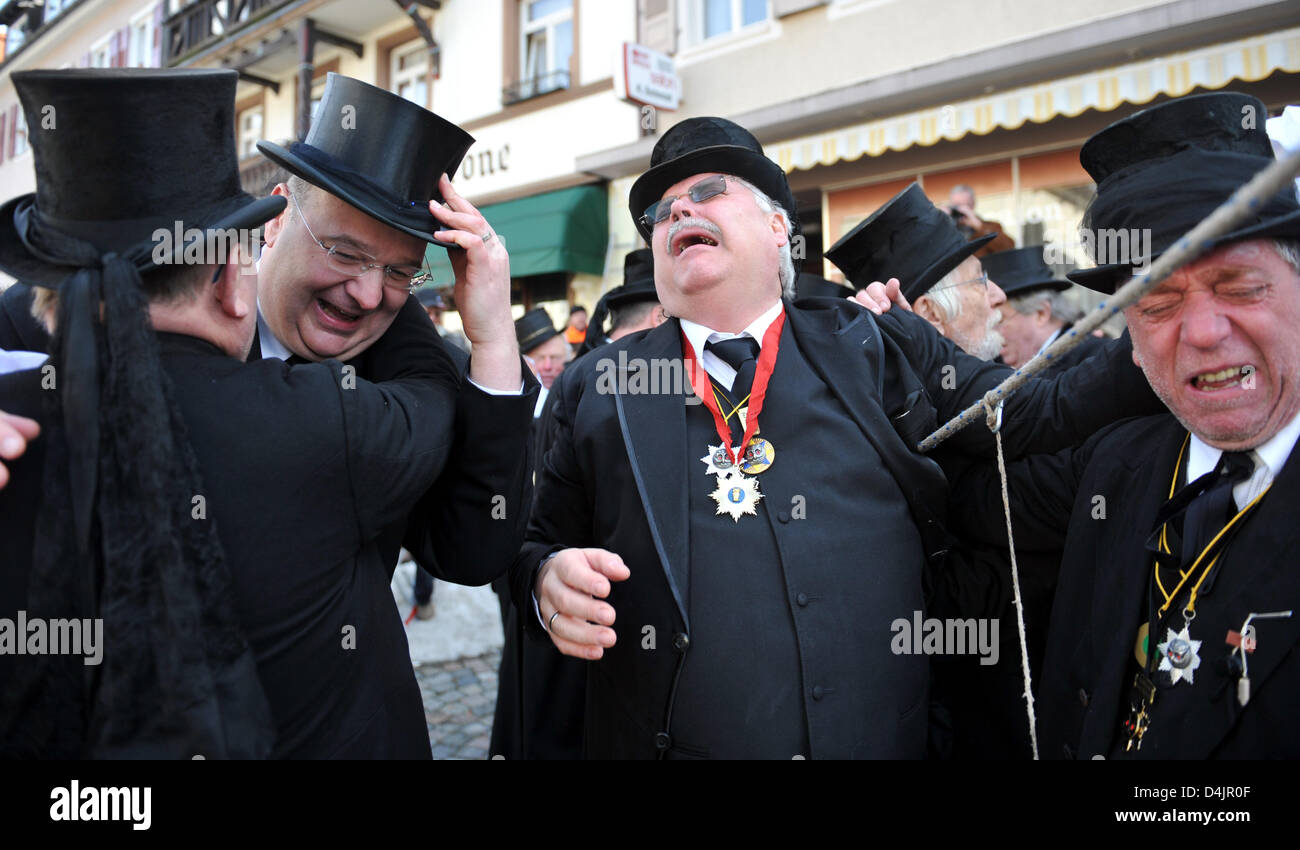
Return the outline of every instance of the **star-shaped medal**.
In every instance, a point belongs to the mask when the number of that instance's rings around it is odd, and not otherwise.
[[[725,445],[709,446],[708,453],[699,460],[707,465],[706,473],[723,477],[735,473],[735,466]]]
[[[1194,672],[1201,664],[1198,652],[1202,642],[1190,638],[1189,627],[1185,624],[1181,632],[1175,633],[1171,628],[1167,630],[1167,639],[1156,647],[1161,657],[1158,670],[1170,672],[1171,684],[1176,684],[1183,678],[1190,684],[1194,684]]]
[[[742,515],[756,515],[756,505],[763,495],[759,492],[757,480],[737,474],[719,476],[718,485],[711,496],[717,504],[716,515],[730,515],[737,523]]]

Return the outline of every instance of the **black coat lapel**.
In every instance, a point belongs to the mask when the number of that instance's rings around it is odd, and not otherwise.
[[[683,365],[680,324],[675,320],[661,324],[635,343],[613,355],[602,349],[602,356],[617,356],[618,376],[615,388],[615,402],[625,447],[651,535],[680,614],[689,629],[688,607],[689,553],[688,503],[681,478],[686,438],[685,403],[694,398]]]

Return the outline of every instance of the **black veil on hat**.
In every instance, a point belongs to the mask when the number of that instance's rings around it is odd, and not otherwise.
[[[1150,257],[1094,258],[1102,261],[1097,267],[1068,273],[1071,281],[1110,295],[1132,274],[1132,266],[1153,261],[1275,159],[1265,128],[1267,109],[1259,98],[1235,92],[1217,92],[1179,98],[1135,113],[1110,125],[1090,138],[1080,151],[1080,163],[1097,184],[1096,193],[1084,214],[1081,228],[1089,233],[1150,230]],[[1300,206],[1294,186],[1290,184],[1256,208],[1246,223],[1233,232],[1217,237],[1204,247],[1209,251],[1235,241],[1272,237],[1300,238]]]
[[[428,242],[449,248],[458,246],[434,238],[433,233],[445,229],[428,210],[429,199],[443,200],[437,186],[443,172],[453,179],[464,155],[476,140],[458,126],[400,96],[352,78],[330,72],[315,119],[305,141],[292,143],[287,149],[265,140],[256,143],[261,154],[295,175],[341,199],[384,224]]]
[[[604,324],[610,312],[628,304],[650,301],[659,301],[654,279],[653,251],[647,247],[628,252],[624,259],[623,283],[604,293],[597,303],[588,324],[584,340],[577,353],[578,357],[603,344],[605,335]]]
[[[655,145],[651,155],[651,167],[635,181],[630,191],[629,208],[637,229],[648,242],[652,240],[652,230],[645,228],[640,219],[649,205],[659,200],[670,186],[692,175],[713,172],[737,176],[753,184],[786,210],[792,227],[791,237],[800,233],[796,204],[784,171],[763,153],[763,147],[749,131],[726,119],[715,117],[697,117],[687,119],[671,127]],[[796,272],[803,261],[795,258]]]
[[[13,80],[28,122],[38,190],[0,206],[0,270],[59,293],[59,323],[49,349],[56,389],[47,396],[46,462],[29,586],[29,615],[50,618],[104,618],[102,665],[86,667],[77,656],[40,656],[19,668],[0,702],[0,753],[11,756],[192,758],[263,757],[271,751],[275,729],[252,655],[240,631],[222,548],[211,523],[191,517],[193,495],[204,493],[198,465],[160,360],[140,275],[161,263],[183,262],[187,246],[159,240],[157,230],[194,234],[188,248],[229,228],[255,228],[283,210],[284,198],[255,199],[240,190],[234,131],[234,70],[129,70],[15,71]]]
[[[859,290],[876,281],[883,282],[891,278],[899,279],[903,295],[911,301],[923,295],[940,280],[998,234],[986,234],[968,242],[958,229],[951,216],[939,209],[927,198],[919,183],[913,182],[838,240],[825,254]]]

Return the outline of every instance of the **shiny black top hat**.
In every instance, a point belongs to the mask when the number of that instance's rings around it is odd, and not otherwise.
[[[272,161],[393,228],[444,247],[454,247],[432,236],[443,227],[428,210],[429,199],[444,200],[436,187],[443,172],[453,179],[462,159],[475,140],[463,130],[435,114],[395,94],[357,80],[330,72],[316,117],[304,142],[294,143],[287,149],[267,141],[258,141],[258,149]]]
[[[604,323],[611,311],[630,304],[640,302],[659,301],[654,279],[653,253],[650,248],[635,249],[625,255],[623,281],[621,285],[604,293],[598,302],[588,324],[585,338],[578,354],[584,353],[597,347],[605,341]]]
[[[811,297],[845,298],[854,295],[854,290],[849,287],[808,272],[801,272],[797,277],[795,285],[796,300]]]
[[[797,234],[796,205],[784,172],[775,162],[764,155],[762,146],[752,134],[732,121],[716,117],[697,117],[684,120],[670,128],[654,147],[651,157],[651,167],[635,181],[630,191],[629,208],[638,229],[649,242],[653,228],[647,228],[640,219],[650,205],[660,199],[669,187],[690,176],[705,173],[731,174],[747,180],[783,207],[790,216],[793,232]]]
[[[240,189],[233,106],[237,74],[229,70],[71,69],[15,72],[12,78],[27,118],[36,178],[36,192],[11,199],[0,208],[0,269],[28,283],[52,288],[100,255],[111,252],[131,262],[140,272],[183,255],[187,234],[257,227],[283,210],[284,198],[255,199]],[[160,229],[169,235],[164,241],[154,237]],[[72,251],[67,240],[85,244]],[[182,240],[172,238],[179,223]]]
[[[950,215],[930,203],[919,183],[914,182],[887,202],[833,245],[825,254],[858,289],[875,281],[886,282],[890,277],[899,279],[902,293],[911,301],[925,293],[947,274],[998,234],[987,234],[967,242]]]
[[[1081,149],[1080,162],[1097,184],[1096,195],[1085,212],[1081,228],[1096,247],[1097,268],[1068,273],[1070,279],[1096,291],[1111,293],[1131,275],[1133,266],[1158,257],[1275,159],[1265,130],[1266,108],[1258,98],[1234,92],[1220,92],[1180,98],[1146,109],[1115,122],[1090,138]],[[1300,236],[1300,202],[1291,183],[1287,187],[1258,206],[1245,224],[1205,245],[1207,251],[1243,239]],[[1145,231],[1150,230],[1150,256],[1135,256],[1134,241],[1146,242]],[[1128,256],[1105,256],[1105,251],[1125,246]],[[1122,230],[1128,238],[1117,237]]]
[[[984,272],[1009,297],[1044,288],[1063,292],[1071,287],[1071,282],[1056,278],[1054,272],[1045,262],[1043,245],[1038,245],[993,253],[980,257]]]
[[[517,340],[520,351],[525,354],[546,342],[553,337],[560,335],[561,331],[556,329],[547,311],[541,307],[536,307],[515,321]]]

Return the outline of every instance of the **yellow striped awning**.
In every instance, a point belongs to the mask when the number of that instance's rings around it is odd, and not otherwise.
[[[900,151],[916,145],[929,146],[943,139],[956,140],[969,134],[984,135],[998,128],[1015,129],[1028,122],[1044,123],[1057,116],[1075,117],[1089,108],[1107,112],[1123,103],[1146,104],[1161,94],[1180,97],[1198,87],[1217,90],[1236,80],[1252,82],[1263,79],[1276,71],[1300,72],[1300,27],[1013,89],[962,102],[923,109],[828,132],[806,136],[768,146],[768,154],[787,172],[877,155],[889,150]]]

